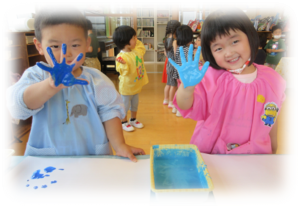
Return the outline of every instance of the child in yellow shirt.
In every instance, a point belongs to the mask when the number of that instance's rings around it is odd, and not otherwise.
[[[141,91],[143,86],[148,83],[148,79],[143,59],[146,50],[142,42],[137,39],[135,30],[129,26],[120,26],[115,29],[113,36],[113,41],[121,51],[117,56],[116,66],[116,70],[120,73],[119,78],[119,92],[121,95],[125,106],[125,110],[126,116],[122,120],[122,124],[123,130],[128,131],[133,131],[135,126],[137,128],[142,128],[145,126],[136,119],[139,99],[139,94]],[[130,108],[131,114],[131,118],[129,122],[127,120],[127,112]]]

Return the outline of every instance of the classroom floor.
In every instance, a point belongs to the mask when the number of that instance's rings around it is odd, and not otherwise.
[[[167,106],[162,104],[164,96],[163,93],[165,84],[161,82],[162,73],[148,73],[149,83],[145,86],[140,94],[139,108],[137,116],[138,120],[143,123],[145,127],[142,129],[137,129],[132,132],[124,132],[124,136],[127,144],[137,147],[143,148],[146,154],[150,154],[150,146],[158,144],[188,144],[195,128],[196,122],[190,119],[185,119],[181,117],[177,117]],[[278,118],[279,125],[278,126],[278,147],[277,154],[284,154],[288,153],[287,146],[288,146],[287,131],[287,125],[286,118],[287,112],[288,98],[288,94],[281,110],[281,113]],[[15,155],[24,155],[25,149],[29,134],[29,132],[20,137],[21,143],[16,141],[9,147],[15,150]],[[118,88],[118,80],[117,75],[110,73],[109,72],[108,76]]]

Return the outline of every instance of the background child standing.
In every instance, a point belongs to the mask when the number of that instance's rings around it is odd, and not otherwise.
[[[281,39],[282,31],[281,27],[277,25],[276,25],[272,27],[272,31],[273,39],[270,40],[264,48],[265,50],[266,48],[267,56],[266,61],[265,65],[266,65],[274,69],[275,69],[281,58],[282,56],[283,58],[283,53],[285,50],[285,44],[283,40]]]
[[[168,104],[168,108],[173,108],[173,100],[175,93],[177,89],[177,82],[175,78],[173,78],[173,74],[176,69],[174,67],[169,61],[170,58],[174,60],[175,54],[177,47],[176,33],[176,29],[182,24],[176,20],[170,20],[167,25],[166,29],[165,48],[165,53],[168,59],[167,68],[167,85],[165,86],[164,93],[164,104]]]
[[[100,72],[101,70],[101,66],[100,62],[98,58],[98,54],[100,51],[99,43],[97,38],[95,34],[93,33],[93,29],[91,21],[88,19],[86,19],[87,23],[88,33],[88,35],[91,39],[91,43],[88,49],[89,52],[86,53],[86,57],[84,62],[83,65],[86,66],[98,69]]]
[[[206,19],[202,28],[201,37],[203,57],[207,61],[199,71],[198,64],[200,53],[200,48],[198,48],[194,61],[192,60],[193,48],[189,47],[188,62],[182,61],[182,66],[178,66],[173,60],[168,60],[175,65],[178,70],[182,83],[179,87],[174,99],[174,104],[184,117],[198,121],[193,135],[191,139],[191,143],[197,145],[200,152],[214,154],[268,154],[275,153],[277,148],[277,125],[276,120],[285,96],[284,92],[285,88],[285,82],[281,76],[274,70],[263,65],[258,65],[253,63],[259,44],[258,36],[251,22],[245,13],[240,10],[230,10],[226,11],[218,10],[209,15]]]
[[[194,56],[196,52],[198,47],[201,46],[201,33],[199,32],[196,38],[196,40],[194,44]],[[204,62],[202,54],[200,54],[199,65],[199,66],[203,66]]]
[[[119,93],[121,94],[123,101],[125,105],[125,109],[126,115],[122,120],[122,124],[123,130],[128,131],[133,131],[135,126],[137,128],[142,128],[145,126],[137,120],[137,114],[139,99],[139,94],[141,91],[143,86],[148,83],[148,78],[144,64],[143,57],[146,51],[146,50],[142,42],[137,39],[135,30],[129,26],[120,26],[115,29],[113,36],[113,40],[117,47],[121,50],[116,59],[122,59],[122,61],[116,61],[116,70],[120,73],[119,78],[120,81],[119,86]],[[130,108],[131,114],[131,118],[129,122],[127,120],[127,113]]]
[[[187,25],[183,25],[179,27],[178,27],[176,31],[177,43],[177,47],[175,55],[175,63],[179,66],[183,65],[182,64],[179,49],[179,48],[181,45],[186,59],[188,59],[187,58],[189,47],[192,43],[193,39],[193,33],[192,29],[188,26]],[[175,69],[173,75],[173,79],[174,77],[177,81],[178,83],[178,87],[180,84],[179,75],[177,69]],[[178,112],[176,108],[174,105],[172,112],[177,114],[175,115],[179,117],[181,116],[181,115],[179,111]]]

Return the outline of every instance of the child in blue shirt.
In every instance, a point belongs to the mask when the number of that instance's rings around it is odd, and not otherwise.
[[[87,34],[86,20],[80,11],[75,10],[69,11],[61,11],[57,8],[53,10],[42,10],[35,16],[35,36],[34,43],[39,53],[44,56],[48,64],[38,63],[34,66],[27,69],[18,82],[9,88],[7,93],[8,107],[12,117],[22,119],[33,117],[30,135],[26,148],[25,155],[103,155],[112,154],[111,145],[118,156],[127,157],[136,162],[135,154],[145,154],[142,149],[129,146],[125,143],[122,129],[121,120],[125,115],[124,106],[121,96],[117,92],[112,82],[102,73],[97,69],[81,66],[91,41]]]

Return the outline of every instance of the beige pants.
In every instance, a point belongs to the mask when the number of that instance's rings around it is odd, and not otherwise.
[[[92,58],[86,57],[84,62],[83,65],[84,66],[85,66],[98,69],[100,72],[101,70],[101,66],[100,62],[98,58]]]

